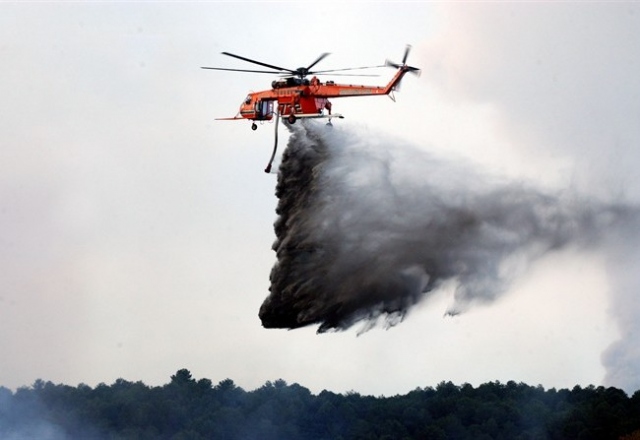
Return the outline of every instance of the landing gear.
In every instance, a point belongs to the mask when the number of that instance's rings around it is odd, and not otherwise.
[[[293,124],[295,123],[297,119],[295,115],[294,114],[290,114],[287,119],[287,120],[289,124]]]
[[[252,123],[251,128],[253,131],[257,130],[258,127],[256,123],[254,123],[256,122]]]

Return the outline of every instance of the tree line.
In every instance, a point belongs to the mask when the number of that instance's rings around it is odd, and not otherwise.
[[[15,392],[0,386],[0,438],[20,440],[34,438],[49,440],[84,439],[106,440],[143,439],[191,440],[210,439],[302,440],[391,439],[397,440],[416,439],[531,440],[535,439],[620,440],[640,440],[640,390],[630,397],[619,388],[590,386],[556,390],[512,382],[489,382],[476,387],[443,382],[434,387],[418,388],[404,395],[372,397],[352,392],[340,395],[326,390],[315,395],[303,386],[277,380],[252,391],[245,391],[228,378],[215,385],[208,379],[195,380],[187,369],[181,369],[163,386],[151,386],[118,378],[112,385],[100,384],[93,388],[82,383],[76,387],[37,380],[32,386],[19,388]]]

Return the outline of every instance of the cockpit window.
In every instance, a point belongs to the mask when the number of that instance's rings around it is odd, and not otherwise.
[[[245,100],[245,104],[249,104],[251,101],[251,97],[252,96],[248,95]]]

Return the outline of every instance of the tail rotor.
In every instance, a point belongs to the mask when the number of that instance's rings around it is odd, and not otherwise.
[[[385,63],[385,66],[403,70],[403,71],[414,74],[414,75],[419,76],[421,72],[420,69],[406,64],[407,59],[409,54],[411,50],[411,45],[407,45],[402,59],[402,63],[394,63],[387,59]],[[395,90],[399,90],[400,84],[396,84]]]

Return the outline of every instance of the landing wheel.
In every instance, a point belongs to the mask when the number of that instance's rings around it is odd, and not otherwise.
[[[254,122],[253,124],[252,122],[251,129],[255,131],[255,129],[256,131],[258,127],[256,123]]]
[[[297,119],[295,115],[292,114],[288,116],[287,120],[289,124],[293,124],[295,123]]]

